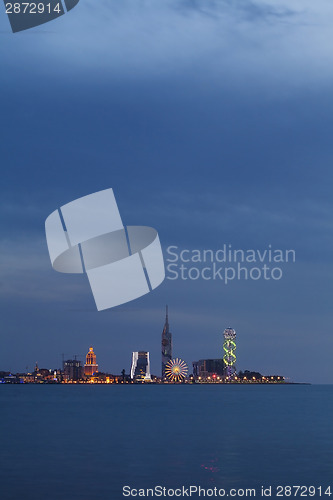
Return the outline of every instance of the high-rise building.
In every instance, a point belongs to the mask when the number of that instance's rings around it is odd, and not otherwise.
[[[93,347],[90,347],[88,352],[86,356],[86,362],[84,366],[84,375],[87,376],[91,376],[98,372],[98,365],[96,362],[96,356],[93,350]]]
[[[68,381],[69,380],[77,381],[78,380],[82,379],[83,375],[83,368],[81,364],[81,361],[74,359],[75,360],[70,360],[64,361],[64,379]]]
[[[165,323],[162,334],[162,341],[161,345],[162,349],[162,379],[165,379],[166,377],[165,371],[166,365],[172,358],[172,335],[169,330],[168,313],[168,306],[166,306],[166,318]]]
[[[222,359],[202,359],[193,363],[193,375],[195,379],[199,379],[205,380],[209,378],[213,379],[216,378],[222,378],[224,374],[224,363]]]
[[[232,378],[236,371],[235,363],[236,361],[236,357],[235,353],[236,349],[236,331],[232,328],[228,328],[224,330],[224,342],[223,346],[224,354],[223,359],[225,367],[225,377],[227,380]]]
[[[132,354],[131,375],[131,379],[138,381],[151,381],[149,352],[143,351],[133,352]]]

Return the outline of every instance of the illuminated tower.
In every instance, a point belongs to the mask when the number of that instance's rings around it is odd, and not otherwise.
[[[226,379],[230,379],[234,376],[236,369],[235,365],[236,359],[235,350],[236,352],[236,332],[233,328],[228,328],[224,330],[224,342],[223,346],[224,354],[223,358],[225,370]]]
[[[134,380],[143,382],[144,381],[151,381],[150,369],[150,365],[149,352],[143,351],[133,352],[132,354],[131,375],[131,379]]]
[[[93,347],[90,347],[86,357],[86,362],[84,366],[84,375],[89,376],[91,376],[98,372],[98,365],[96,362],[96,356],[93,350]]]
[[[166,306],[166,318],[165,323],[162,334],[162,343],[161,348],[162,346],[162,379],[166,379],[166,375],[165,371],[166,365],[172,358],[172,335],[169,330],[168,313],[168,306]]]

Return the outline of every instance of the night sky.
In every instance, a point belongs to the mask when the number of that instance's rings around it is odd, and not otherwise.
[[[40,368],[60,368],[62,353],[69,359],[75,354],[82,358],[93,344],[100,370],[118,374],[124,368],[129,372],[132,350],[148,350],[151,354],[152,372],[160,376],[160,343],[165,313],[165,304],[169,304],[170,328],[173,334],[174,354],[190,364],[196,359],[222,357],[222,331],[231,325],[237,332],[237,369],[257,370],[265,374],[282,374],[296,382],[333,383],[332,359],[332,254],[333,64],[333,3],[323,0],[266,1],[188,0],[81,0],[77,7],[63,17],[38,28],[13,35],[2,3],[0,7],[1,95],[1,211],[0,264],[1,332],[0,370],[31,371],[37,360]],[[74,199],[112,186],[124,224],[152,226],[158,230],[164,253],[169,245],[192,249],[219,249],[225,244],[242,249],[296,249],[296,262],[284,265],[281,281],[235,281],[227,285],[220,281],[166,281],[152,293],[117,308],[97,313],[86,276],[57,273],[51,268],[44,233],[44,220],[53,210]]]

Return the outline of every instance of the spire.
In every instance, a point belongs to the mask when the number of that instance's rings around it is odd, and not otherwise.
[[[168,305],[166,305],[166,314],[164,327],[162,333],[162,341],[161,345],[162,357],[162,377],[164,380],[165,376],[165,372],[166,364],[171,360],[172,356],[172,335],[170,331],[169,332],[168,311]]]

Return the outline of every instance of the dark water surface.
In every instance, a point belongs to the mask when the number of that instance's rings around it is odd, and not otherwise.
[[[333,485],[333,386],[245,386],[205,385],[200,386],[108,385],[91,386],[37,385],[1,385],[0,390],[1,439],[0,500],[115,500],[122,499],[122,486],[128,485],[134,488],[151,488],[158,485],[174,488],[181,486],[197,485],[206,488],[258,488],[262,485]]]

